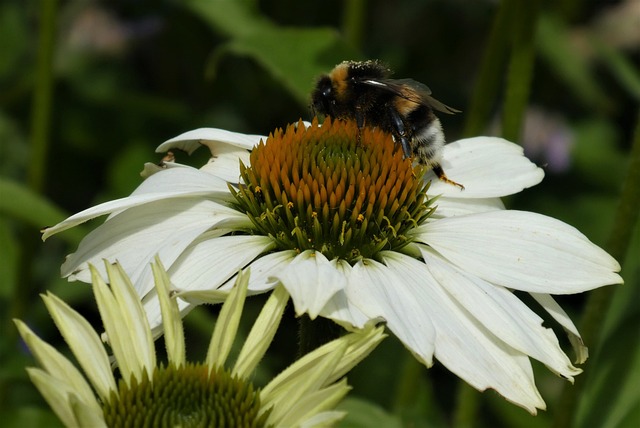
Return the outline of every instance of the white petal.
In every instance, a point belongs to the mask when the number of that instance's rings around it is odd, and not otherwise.
[[[503,139],[495,137],[476,137],[456,141],[446,145],[443,152],[442,167],[450,179],[465,186],[465,190],[461,191],[458,187],[443,182],[437,179],[433,172],[429,172],[425,178],[433,180],[428,194],[440,194],[457,198],[476,198],[499,197],[517,193],[540,182],[544,176],[544,172],[524,156],[522,147]]]
[[[160,164],[149,162],[145,162],[143,169],[140,173],[140,176],[144,179],[150,178],[150,176],[167,169],[176,168],[185,168],[189,169],[193,167],[175,162],[166,162],[164,161]]]
[[[268,237],[256,235],[242,235],[215,237],[204,234],[199,239],[186,249],[168,270],[172,282],[177,291],[217,289],[239,271],[249,265],[253,260],[273,247],[273,241]]]
[[[278,280],[273,276],[290,264],[297,254],[295,250],[287,250],[266,254],[252,261],[250,265],[251,273],[249,280],[249,295],[253,295],[262,293],[271,290],[278,284]],[[229,290],[233,287],[236,279],[235,275],[217,290]]]
[[[328,301],[340,290],[344,289],[347,283],[345,276],[338,270],[336,260],[329,261],[321,252],[307,250],[297,256],[281,271],[272,275],[283,284],[291,296],[297,316],[307,313],[311,319],[315,319]]]
[[[353,269],[346,292],[350,302],[371,318],[382,316],[386,321],[388,327],[416,357],[420,361],[430,367],[433,363],[433,355],[436,332],[430,318],[430,314],[425,309],[423,300],[430,297],[424,293],[424,286],[405,281],[402,272],[394,266],[394,253],[382,252],[382,256],[386,266],[378,262],[366,259],[356,264]]]
[[[468,199],[447,197],[441,196],[433,203],[437,207],[431,218],[432,219],[436,219],[483,212],[499,210],[504,210],[505,208],[503,203],[500,198],[486,198],[480,199],[466,198]]]
[[[517,350],[542,362],[555,372],[572,381],[574,375],[580,374],[581,370],[574,367],[560,347],[557,338],[552,329],[542,327],[543,320],[537,315],[510,291],[502,287],[490,284],[478,278],[467,275],[454,266],[445,262],[426,247],[421,247],[422,253],[426,264],[429,270],[451,297],[461,305],[498,338]]]
[[[69,255],[61,269],[62,276],[71,276],[70,280],[90,281],[88,264],[94,264],[104,275],[103,259],[113,262],[118,261],[135,285],[140,296],[144,296],[153,286],[150,264],[157,253],[165,265],[169,267],[190,243],[207,230],[214,226],[231,222],[248,222],[246,216],[216,202],[182,198],[174,200],[162,200],[129,209],[113,217],[90,233],[81,242],[76,253]]]
[[[320,312],[320,316],[330,319],[342,326],[349,331],[353,331],[356,329],[362,329],[372,319],[361,311],[353,302],[349,301],[345,290],[339,290],[325,305]],[[352,268],[349,263],[343,260],[338,260],[336,264],[336,269],[349,280]],[[382,317],[372,318],[378,322],[383,321]]]
[[[530,293],[533,298],[563,327],[569,338],[570,342],[576,353],[576,364],[583,364],[589,357],[588,350],[583,341],[576,327],[567,314],[549,294]]]
[[[234,148],[230,146],[229,149],[221,150],[204,165],[201,170],[218,177],[230,183],[240,183],[240,168],[239,170],[240,160],[245,165],[250,165],[250,154],[247,150]]]
[[[415,229],[419,233],[418,240],[430,246],[462,269],[489,282],[509,288],[527,291],[557,294],[567,294],[581,292],[606,285],[621,283],[622,279],[615,272],[620,270],[619,264],[603,250],[592,243],[576,229],[558,220],[535,213],[509,210],[482,213],[436,220]]]
[[[164,170],[152,175],[146,180],[128,197],[106,202],[73,215],[55,226],[45,229],[42,237],[43,241],[50,236],[102,215],[120,211],[133,207],[150,203],[155,201],[197,196],[206,197],[222,200],[228,200],[231,196],[226,182],[217,177],[192,168],[173,168]]]
[[[208,146],[211,152],[214,157],[220,149],[227,145],[238,147],[248,150],[250,150],[262,140],[266,140],[265,136],[238,133],[216,128],[201,128],[189,131],[170,139],[161,144],[156,150],[156,152],[165,152],[172,148],[176,148],[185,151],[190,154],[202,145]]]
[[[436,330],[435,349],[435,357],[451,371],[477,389],[482,391],[491,387],[508,400],[535,414],[537,408],[544,409],[545,405],[535,385],[529,359],[497,338],[473,318],[469,313],[450,298],[433,277],[424,263],[408,256],[391,252],[383,252],[385,259],[393,258],[394,262],[387,264],[398,276],[402,275],[403,282],[415,290],[422,290],[422,295],[429,297],[421,299],[422,310],[428,314]]]

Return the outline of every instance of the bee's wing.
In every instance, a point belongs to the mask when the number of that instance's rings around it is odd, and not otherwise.
[[[431,96],[431,91],[429,87],[412,79],[369,79],[361,79],[360,83],[383,90],[389,91],[398,96],[413,102],[427,106],[438,111],[450,114],[459,113],[460,111],[444,104]]]

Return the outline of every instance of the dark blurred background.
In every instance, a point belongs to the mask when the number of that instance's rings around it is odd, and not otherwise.
[[[50,289],[97,321],[89,286],[59,280],[59,266],[85,232],[99,223],[40,242],[39,229],[99,202],[126,196],[140,183],[142,164],[161,160],[154,147],[167,139],[193,128],[212,127],[263,135],[301,118],[309,120],[308,95],[316,77],[344,59],[378,58],[388,63],[398,77],[410,77],[427,84],[438,99],[464,112],[441,118],[449,141],[471,135],[502,135],[523,145],[529,157],[547,170],[543,183],[505,201],[509,207],[551,215],[577,227],[593,241],[607,249],[638,118],[640,99],[640,0],[613,1],[371,0],[306,2],[294,1],[140,1],[45,0],[0,2],[0,230],[0,414],[6,414],[6,426],[50,425],[57,422],[29,381],[23,367],[35,364],[19,343],[10,318],[24,318],[46,341],[62,344],[37,294]],[[621,261],[626,283],[615,296],[604,326],[605,355],[598,357],[601,348],[590,345],[594,359],[588,390],[581,398],[576,426],[623,426],[637,416],[640,391],[640,316],[639,312],[640,234],[636,225],[631,235],[631,247]],[[414,367],[409,354],[391,338],[351,375],[355,396],[365,400],[366,413],[379,412],[389,423],[413,427],[451,425],[458,380],[439,365],[429,370]],[[481,394],[476,426],[550,426],[555,402],[563,383],[542,367],[536,367],[537,381],[550,410],[535,418],[490,393]],[[284,367],[295,352],[295,320],[285,324],[259,378]],[[186,319],[195,342],[207,343],[216,309],[203,308]],[[567,296],[558,300],[579,320],[586,296]],[[190,157],[178,153],[178,162],[202,165],[208,154],[203,150]],[[247,312],[256,313],[262,300],[257,298]],[[205,356],[196,346],[192,358]],[[407,378],[416,383],[407,390]]]

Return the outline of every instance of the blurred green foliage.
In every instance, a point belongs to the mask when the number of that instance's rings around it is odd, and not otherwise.
[[[41,244],[38,229],[99,202],[128,195],[139,183],[143,162],[160,160],[154,146],[186,130],[206,126],[264,135],[299,118],[309,119],[308,94],[316,76],[344,59],[379,58],[389,63],[400,78],[409,76],[428,84],[438,98],[465,112],[442,120],[449,140],[480,133],[502,134],[518,140],[535,161],[548,167],[545,182],[506,201],[510,207],[551,215],[573,225],[602,247],[608,245],[628,164],[640,97],[640,33],[636,25],[640,12],[635,1],[550,1],[522,2],[518,0],[489,1],[435,0],[299,2],[295,1],[201,0],[144,2],[71,0],[61,1],[0,2],[0,341],[0,414],[6,415],[2,426],[51,426],[58,422],[28,380],[23,367],[35,364],[18,340],[10,318],[20,317],[46,340],[63,346],[37,294],[50,289],[97,321],[89,287],[59,279],[59,265],[90,227],[70,231]],[[417,364],[395,339],[388,339],[348,377],[355,390],[343,406],[351,412],[342,426],[446,426],[460,420],[458,397],[472,396],[472,426],[549,426],[560,410],[557,401],[564,382],[536,364],[536,380],[550,408],[535,418],[491,393],[458,394],[457,378],[438,365],[428,371]],[[572,419],[575,427],[631,426],[640,416],[640,230],[636,224],[626,256],[620,258],[626,284],[617,288],[603,323],[602,338],[590,346],[592,356]],[[286,366],[295,355],[295,322],[290,315],[257,378],[265,379]],[[185,319],[194,343],[207,343],[216,308],[200,308]],[[578,321],[584,309],[585,295],[560,299]],[[179,162],[202,164],[203,158],[179,156]],[[252,300],[247,311],[255,315],[262,299]],[[204,356],[204,349],[194,349],[190,357]]]

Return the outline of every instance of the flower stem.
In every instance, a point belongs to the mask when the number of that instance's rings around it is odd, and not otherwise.
[[[455,412],[453,416],[453,422],[452,426],[457,427],[471,427],[476,425],[477,415],[477,411],[479,404],[480,394],[464,381],[459,380],[458,385],[457,398]]]
[[[630,156],[629,169],[622,190],[620,200],[615,216],[614,226],[606,247],[607,251],[618,261],[624,260],[630,243],[632,233],[639,217],[640,209],[640,113],[639,111]],[[616,288],[612,287],[603,287],[590,293],[585,307],[580,330],[585,343],[594,347],[599,345],[602,326]],[[576,415],[580,396],[585,386],[589,371],[589,360],[583,367],[584,373],[577,377],[574,385],[565,385],[560,398],[560,405],[554,421],[554,426],[559,428],[571,426]]]

